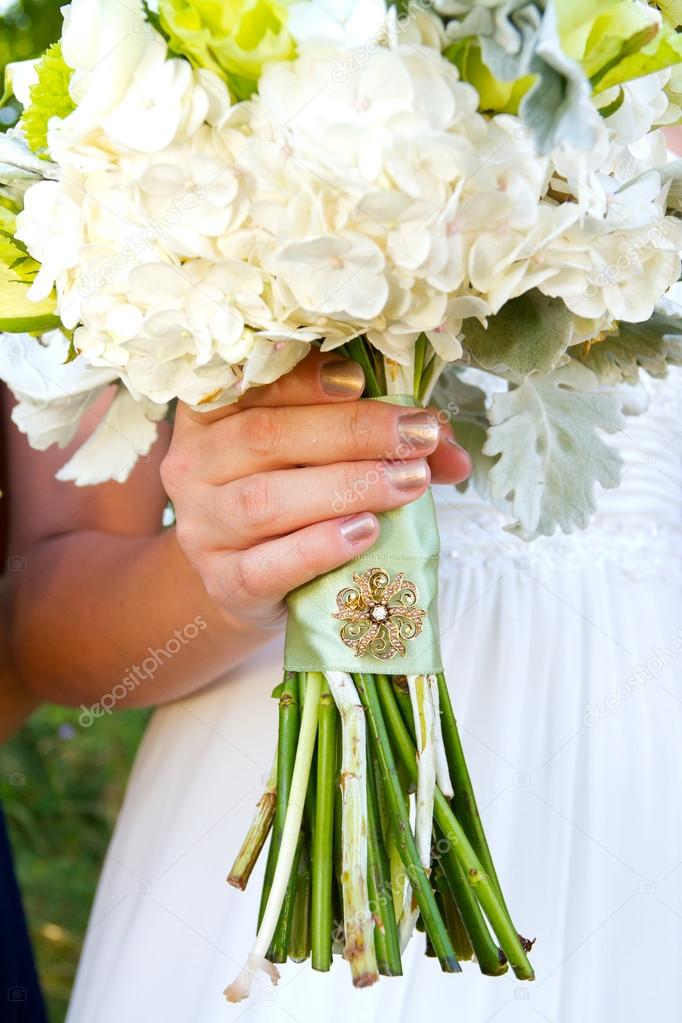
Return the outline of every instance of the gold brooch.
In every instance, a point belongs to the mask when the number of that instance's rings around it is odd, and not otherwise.
[[[340,633],[341,640],[359,657],[368,652],[379,659],[388,660],[398,654],[405,655],[405,642],[412,640],[421,633],[426,611],[415,606],[419,595],[416,585],[405,578],[404,573],[399,572],[392,581],[386,570],[376,567],[352,576],[356,586],[346,587],[339,592],[336,599],[338,610],[332,617],[345,622]]]

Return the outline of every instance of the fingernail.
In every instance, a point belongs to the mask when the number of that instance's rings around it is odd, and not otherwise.
[[[320,370],[320,380],[321,386],[325,393],[334,397],[345,397],[360,396],[364,390],[365,380],[364,373],[360,365],[352,361],[343,359],[331,361],[323,364]]]
[[[427,463],[423,460],[398,464],[390,464],[386,466],[386,475],[390,483],[397,489],[407,491],[420,489],[428,482],[429,474]]]
[[[436,445],[439,434],[439,425],[435,417],[430,412],[422,411],[423,412],[403,414],[398,420],[398,432],[401,440],[412,448],[418,450],[431,449]]]
[[[340,530],[343,536],[352,543],[357,543],[367,539],[374,534],[376,527],[376,518],[370,513],[363,513],[347,519],[341,523]]]
[[[468,451],[463,447],[451,436],[447,436],[445,439],[447,444],[453,447],[460,452],[470,458]]]

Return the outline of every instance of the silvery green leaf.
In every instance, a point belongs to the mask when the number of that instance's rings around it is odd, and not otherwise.
[[[563,52],[558,33],[554,8],[550,2],[545,10],[540,30],[528,68],[529,72],[537,75],[538,79],[522,100],[519,111],[520,116],[533,135],[534,141],[542,153],[546,153],[561,142],[567,142],[585,151],[594,145],[600,117],[592,103],[592,88],[581,66]]]
[[[473,318],[466,319],[463,324],[462,343],[478,365],[487,370],[494,371],[507,369],[518,378],[523,377],[534,370],[547,372],[554,368],[571,340],[574,316],[560,299],[550,298],[537,291],[533,291],[507,302],[496,315],[489,318],[487,329]]]
[[[669,365],[682,365],[682,321],[656,312],[650,320],[639,324],[621,323],[617,334],[599,343],[592,345],[587,355],[573,354],[599,378],[600,383],[607,386],[616,386],[622,383],[634,384],[638,382],[640,368],[653,377],[661,378],[666,376]]]
[[[494,31],[489,35],[483,35],[481,39],[482,54],[485,63],[496,77],[504,81],[512,81],[528,73],[537,44],[542,22],[542,5],[524,0],[509,0],[505,3],[498,4],[495,12]]]
[[[432,396],[434,404],[440,409],[448,413],[449,418],[458,422],[464,421],[480,423],[486,423],[486,393],[480,388],[464,380],[457,366],[449,365],[442,372],[434,388]]]
[[[507,392],[494,395],[488,414],[491,425],[483,454],[499,458],[489,472],[490,491],[493,501],[509,501],[516,520],[511,530],[527,539],[552,534],[557,526],[567,533],[586,525],[595,509],[595,486],[614,488],[620,480],[621,459],[619,453],[604,442],[601,433],[615,433],[623,428],[622,399],[618,394],[597,391],[598,380],[590,370],[575,361],[549,374],[533,374]]]
[[[503,81],[513,81],[527,73],[540,28],[543,4],[532,0],[447,0],[435,0],[435,9],[444,16],[454,18],[446,24],[446,36],[451,40],[474,37],[480,41],[484,61],[494,76]]]
[[[470,477],[457,486],[459,492],[466,492],[472,484],[481,496],[487,496],[488,488],[488,474],[495,460],[483,454],[483,448],[487,435],[488,421],[486,411],[486,393],[480,388],[464,380],[457,367],[449,366],[442,373],[433,392],[433,403],[440,409],[447,412],[452,420],[457,441],[467,450],[472,462],[472,471]]]
[[[456,487],[460,493],[466,493],[472,486],[480,496],[486,499],[489,494],[489,481],[490,473],[495,463],[495,459],[485,454],[484,449],[487,438],[487,432],[486,425],[465,421],[456,425],[456,440],[466,450],[471,460],[471,475]]]
[[[446,24],[446,36],[452,40],[474,37],[480,42],[482,59],[494,77],[500,81],[511,82],[528,75],[534,75],[538,78],[523,98],[519,111],[521,119],[532,134],[534,143],[541,152],[546,153],[563,141],[586,150],[594,145],[600,117],[592,103],[592,88],[582,67],[564,52],[559,36],[553,3],[542,0],[441,0],[435,7],[440,13],[456,18]]]

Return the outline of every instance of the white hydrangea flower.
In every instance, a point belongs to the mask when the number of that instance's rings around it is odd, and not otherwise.
[[[608,317],[612,320],[638,322],[646,320],[652,315],[656,301],[679,278],[682,243],[682,225],[676,218],[664,215],[667,186],[662,187],[659,175],[652,171],[630,185],[609,194],[606,215],[602,217],[588,216],[552,241],[538,258],[544,267],[554,267],[554,272],[537,285],[547,295],[561,298],[576,315],[586,318]]]
[[[383,0],[305,0],[305,2],[294,3],[288,10],[287,28],[301,49],[313,46],[333,46],[341,48],[351,48],[374,44],[386,31],[388,10]]]
[[[45,297],[55,285],[59,312],[87,368],[119,378],[125,389],[111,415],[128,417],[131,400],[156,410],[176,396],[198,407],[212,408],[290,370],[317,340],[326,351],[362,334],[385,356],[407,366],[421,332],[444,362],[460,358],[462,321],[473,315],[482,322],[532,287],[562,298],[577,315],[591,321],[644,316],[679,269],[680,227],[666,217],[659,175],[643,174],[659,159],[660,75],[629,84],[622,115],[605,119],[591,152],[578,155],[565,146],[546,157],[537,153],[518,117],[479,115],[477,93],[441,54],[441,22],[427,11],[407,20],[387,15],[383,0],[321,0],[293,5],[291,23],[301,43],[297,59],[266,65],[254,98],[234,105],[219,78],[167,53],[165,42],[146,21],[136,0],[115,11],[105,0],[74,0],[67,21],[64,57],[76,70],[71,85],[78,109],[49,126],[49,146],[62,177],[29,188],[17,235],[42,265],[31,294]],[[140,422],[138,448],[150,431]]]
[[[12,390],[17,401],[12,411],[12,420],[34,448],[44,450],[55,443],[63,449],[73,441],[83,416],[100,396],[118,382],[118,373],[110,368],[96,368],[82,360],[66,361],[69,347],[67,339],[58,331],[46,333],[40,341],[29,335],[0,335],[0,376]],[[134,398],[124,386],[119,386],[94,432],[57,473],[57,479],[73,481],[78,485],[92,485],[112,480],[125,482],[140,456],[148,453],[157,436],[157,423],[166,413],[168,407]]]

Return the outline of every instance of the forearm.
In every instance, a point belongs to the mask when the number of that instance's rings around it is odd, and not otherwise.
[[[18,676],[12,662],[9,630],[8,625],[9,606],[8,595],[8,576],[3,576],[0,580],[0,743],[7,741],[19,728],[38,705],[40,700],[36,693],[30,690]]]
[[[12,640],[15,664],[23,682],[39,697],[66,704],[146,706],[176,699],[208,684],[276,635],[274,631],[240,624],[211,602],[200,580],[183,555],[171,529],[155,536],[135,537],[95,532],[65,534],[40,542],[28,553],[25,570],[13,578]]]
[[[40,703],[40,697],[34,692],[28,689],[22,681],[9,672],[3,672],[0,678],[0,743],[7,741],[21,726]]]

